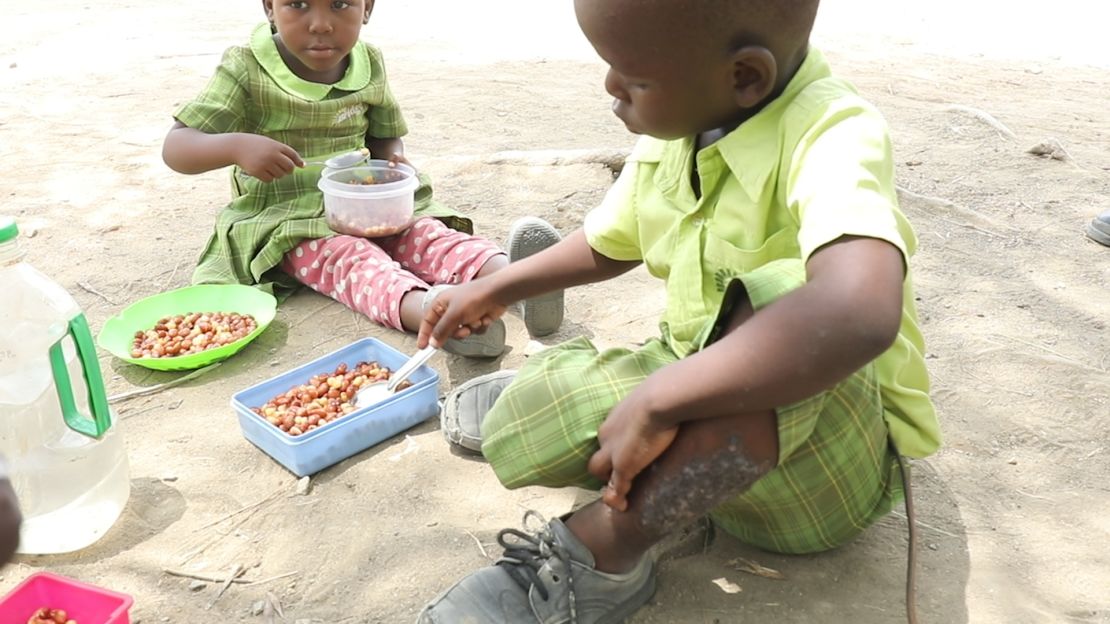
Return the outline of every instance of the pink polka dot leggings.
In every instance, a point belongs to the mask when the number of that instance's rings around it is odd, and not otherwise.
[[[427,290],[432,285],[461,283],[472,280],[488,260],[504,252],[493,242],[450,229],[437,219],[421,218],[406,231],[394,236],[372,239],[343,235],[302,242],[285,256],[282,269],[302,283],[336,300],[387,327],[402,329],[400,307],[403,296],[414,289]]]

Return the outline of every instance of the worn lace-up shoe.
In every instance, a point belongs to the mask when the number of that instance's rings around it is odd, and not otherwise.
[[[545,221],[536,217],[525,217],[515,221],[510,230],[508,242],[509,262],[515,262],[552,246],[561,240],[561,236],[553,226]],[[562,290],[523,301],[522,318],[530,335],[536,337],[542,337],[556,332],[561,325],[564,315],[564,293]]]
[[[471,573],[427,605],[418,618],[417,624],[619,624],[645,604],[655,592],[654,562],[647,555],[631,571],[621,574],[608,574],[595,570],[593,556],[560,519],[553,519],[534,532],[505,529],[498,534],[498,541],[506,551],[496,565]],[[532,517],[544,522],[538,513],[530,511],[525,516],[525,526]]]
[[[481,334],[473,334],[464,339],[451,338],[443,345],[443,351],[464,357],[479,358],[492,358],[501,355],[505,349],[506,335],[506,329],[504,323],[501,319],[497,319]],[[427,310],[441,290],[452,287],[446,284],[431,287],[425,294],[422,304],[422,310]]]
[[[441,429],[448,442],[468,452],[480,454],[482,442],[481,425],[484,418],[504,390],[515,378],[516,370],[501,370],[474,378],[460,385],[446,396],[441,414]]]
[[[1088,225],[1086,231],[1087,236],[1093,240],[1105,246],[1110,246],[1110,210],[1107,210],[1094,218]]]

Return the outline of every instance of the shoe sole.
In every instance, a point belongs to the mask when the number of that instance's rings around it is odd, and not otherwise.
[[[475,334],[465,339],[450,339],[443,346],[444,351],[459,356],[473,358],[495,358],[504,352],[506,340],[506,329],[504,323],[501,319],[496,319],[483,334]]]
[[[1110,246],[1110,233],[1105,232],[1100,228],[1096,227],[1094,223],[1087,224],[1086,235],[1093,240],[1105,246]]]
[[[480,430],[476,433],[465,432],[459,424],[458,411],[456,400],[458,395],[468,390],[478,382],[478,377],[460,385],[448,394],[445,400],[440,420],[441,429],[446,440],[453,446],[469,454],[481,455],[481,449],[482,439]],[[509,377],[514,377],[517,371],[509,369],[495,372],[490,375]]]
[[[617,606],[613,611],[597,621],[596,624],[624,624],[624,622],[642,608],[653,596],[656,590],[656,575],[653,569],[649,577],[649,580],[631,597],[623,603]]]
[[[514,262],[530,256],[559,242],[562,238],[555,229],[544,221],[526,218],[517,221],[509,232],[509,261]],[[551,334],[558,330],[564,318],[564,294],[562,290],[526,300],[523,306],[523,319],[530,336],[541,337]]]

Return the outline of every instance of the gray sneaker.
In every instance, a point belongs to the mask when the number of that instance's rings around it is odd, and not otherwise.
[[[474,378],[460,385],[446,396],[441,414],[441,429],[448,442],[468,452],[480,454],[482,442],[481,425],[484,418],[502,392],[515,378],[516,370],[501,370]]]
[[[514,529],[505,529],[498,533],[498,541],[505,550],[502,558],[493,565],[468,575],[427,605],[418,617],[417,624],[619,624],[645,604],[655,592],[654,562],[646,555],[633,570],[622,574],[608,574],[595,570],[593,556],[560,519],[553,519],[531,534]],[[530,517],[544,521],[536,512],[525,513],[525,526]]]
[[[1105,246],[1110,246],[1110,210],[1107,210],[1091,220],[1086,229],[1086,233],[1089,238]]]
[[[505,349],[506,335],[506,329],[504,323],[501,319],[496,319],[483,334],[474,334],[464,339],[451,338],[443,345],[443,351],[464,357],[479,358],[492,358],[501,355]],[[442,290],[452,286],[444,284],[431,287],[425,294],[422,304],[422,309],[426,310]]]
[[[536,217],[525,217],[515,221],[509,232],[508,253],[510,262],[518,261],[554,245],[561,240],[561,236],[553,226],[545,221]],[[546,336],[558,330],[561,325],[564,314],[564,292],[560,290],[523,301],[523,320],[530,335],[537,337]]]

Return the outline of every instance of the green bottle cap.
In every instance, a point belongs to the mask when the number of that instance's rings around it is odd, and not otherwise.
[[[13,217],[5,216],[0,216],[0,243],[5,243],[17,238],[19,234],[19,230],[15,220]]]

